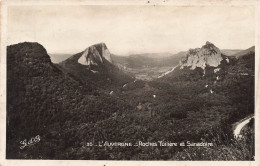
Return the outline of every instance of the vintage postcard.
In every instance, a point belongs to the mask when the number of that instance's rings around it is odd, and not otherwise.
[[[57,1],[29,1],[14,0],[1,2],[1,137],[1,156],[0,165],[106,165],[195,165],[259,165],[259,115],[257,111],[259,104],[258,90],[259,52],[259,1],[170,1],[166,0],[156,1],[73,1],[69,0]]]

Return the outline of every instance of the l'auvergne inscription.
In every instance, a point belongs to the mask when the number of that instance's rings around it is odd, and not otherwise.
[[[130,147],[134,146],[139,147],[176,147],[180,146],[181,147],[189,146],[191,147],[202,146],[206,147],[205,146],[211,147],[209,146],[214,146],[213,143],[209,142],[193,142],[189,141],[183,142],[179,142],[163,141],[159,141],[149,142],[139,141],[132,143],[134,142],[119,142],[101,141],[96,142],[98,143],[92,142],[85,142],[87,143],[83,146],[93,147],[91,146],[108,147]]]

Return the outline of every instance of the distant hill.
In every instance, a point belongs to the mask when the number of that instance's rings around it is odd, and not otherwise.
[[[244,55],[250,52],[255,52],[255,46],[253,46],[245,50],[243,50],[241,51],[232,55],[232,56],[239,57]]]
[[[180,52],[176,54],[164,53],[163,52],[164,55],[162,56],[158,53],[137,54],[126,56],[122,56],[112,55],[112,57],[113,61],[117,64],[119,64],[128,68],[136,68],[163,67],[170,66],[168,67],[174,66],[178,64],[179,60],[185,56],[185,52]]]
[[[152,58],[156,59],[156,58],[160,59],[158,58],[163,58],[168,57],[174,55],[171,53],[144,53],[140,54],[130,54],[129,56],[135,57],[139,57],[139,56],[143,57]]]
[[[229,56],[230,56],[239,52],[243,50],[240,49],[222,49],[220,50],[222,54]]]
[[[52,63],[59,63],[65,60],[71,56],[73,54],[53,54],[49,53]]]

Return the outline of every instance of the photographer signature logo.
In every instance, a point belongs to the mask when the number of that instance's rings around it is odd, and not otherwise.
[[[20,144],[22,144],[22,146],[20,146],[20,149],[24,149],[26,146],[30,146],[35,144],[39,142],[40,140],[40,135],[36,135],[38,136],[33,137],[28,141],[26,140],[28,139],[26,139],[22,141],[20,141]]]

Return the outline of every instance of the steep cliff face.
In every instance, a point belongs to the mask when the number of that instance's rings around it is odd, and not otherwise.
[[[225,59],[223,55],[221,53],[220,49],[218,48],[213,44],[209,42],[206,42],[206,44],[200,48],[190,49],[186,55],[186,58],[180,61],[180,63],[181,69],[185,67],[191,67],[189,68],[193,70],[197,67],[204,69],[207,65],[209,66],[216,67],[220,65],[222,60]]]
[[[89,66],[96,65],[96,66],[104,63],[104,60],[106,60],[112,64],[111,55],[105,44],[106,43],[98,43],[100,44],[96,44],[89,47],[83,52],[82,56],[78,59],[78,63]]]

